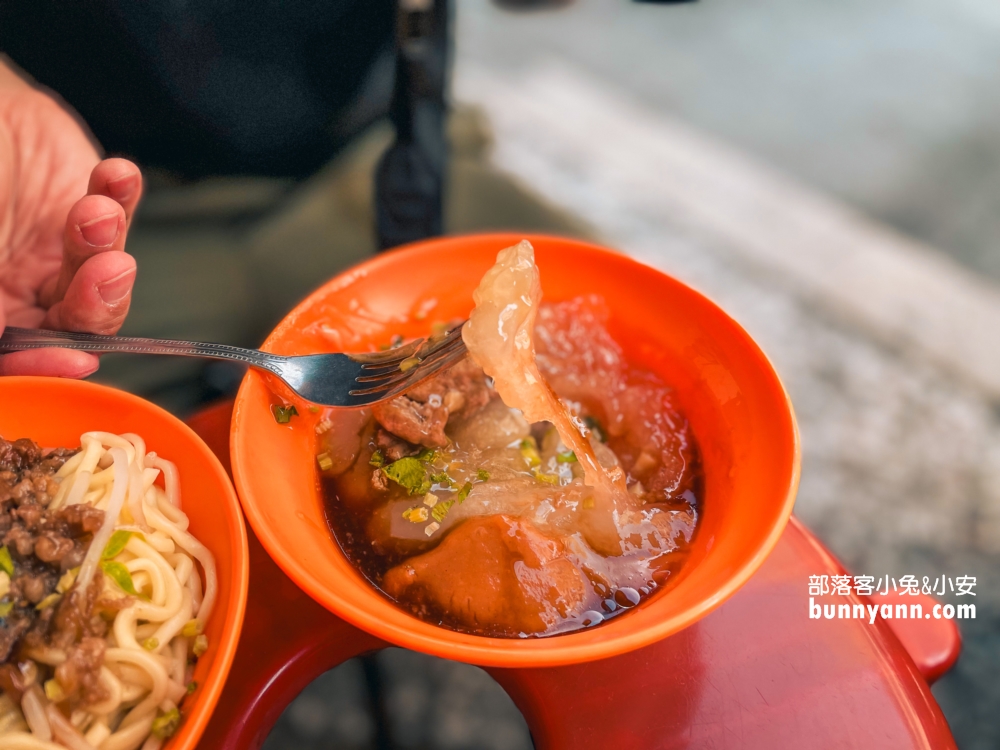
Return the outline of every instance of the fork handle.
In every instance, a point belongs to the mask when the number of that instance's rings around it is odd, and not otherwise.
[[[101,353],[124,353],[170,355],[206,358],[234,361],[276,372],[274,367],[286,358],[257,350],[221,344],[133,337],[110,336],[93,334],[7,327],[0,336],[0,353],[53,347]]]

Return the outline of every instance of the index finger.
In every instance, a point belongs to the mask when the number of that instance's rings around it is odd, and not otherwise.
[[[137,166],[127,159],[116,158],[102,160],[93,170],[90,177],[87,194],[107,196],[119,203],[125,211],[126,225],[130,224],[134,212],[143,192],[142,176]]]

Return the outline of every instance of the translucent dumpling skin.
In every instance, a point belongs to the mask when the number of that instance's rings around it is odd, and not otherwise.
[[[547,421],[554,425],[563,441],[574,453],[583,466],[587,484],[598,490],[612,504],[616,495],[625,496],[626,492],[623,473],[615,467],[610,469],[601,468],[579,424],[574,423],[571,414],[539,372],[535,357],[534,329],[542,297],[541,285],[532,247],[527,240],[500,252],[495,265],[487,272],[473,296],[476,306],[463,330],[463,337],[471,356],[494,381],[494,386],[505,404],[520,411],[526,420],[532,423]]]

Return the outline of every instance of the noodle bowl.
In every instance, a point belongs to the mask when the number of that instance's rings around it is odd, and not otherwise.
[[[0,699],[0,748],[51,749],[156,750],[180,723],[179,704],[197,686],[192,682],[193,662],[209,646],[203,630],[219,596],[216,568],[212,553],[188,531],[189,519],[182,509],[177,469],[168,459],[147,451],[145,441],[138,435],[89,432],[80,437],[80,448],[51,477],[59,486],[44,507],[51,517],[79,505],[103,511],[103,520],[93,534],[80,565],[65,572],[56,590],[34,607],[59,609],[48,621],[64,623],[78,610],[81,623],[98,610],[108,624],[102,646],[90,644],[103,654],[96,683],[89,696],[72,686],[71,650],[55,645],[24,641],[9,660],[17,663],[23,690],[19,706],[7,691]]]

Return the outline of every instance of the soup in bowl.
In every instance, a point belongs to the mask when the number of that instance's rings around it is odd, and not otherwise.
[[[451,422],[430,449],[385,411],[355,419],[286,400],[280,390],[256,372],[247,377],[237,399],[232,428],[233,471],[247,516],[270,555],[308,594],[347,621],[390,642],[432,654],[490,666],[544,666],[600,659],[649,644],[694,622],[728,597],[753,573],[776,542],[791,511],[798,477],[798,440],[790,403],[772,367],[745,332],[711,302],[674,279],[610,251],[571,240],[530,236],[553,333],[553,319],[582,320],[596,317],[580,306],[587,300],[600,300],[600,331],[622,356],[631,378],[651,395],[632,421],[650,421],[669,410],[690,469],[666,483],[646,476],[663,473],[656,457],[629,455],[627,441],[614,441],[622,432],[590,424],[588,445],[569,429],[554,436],[522,423],[514,441],[490,453],[492,464],[473,467],[456,451],[477,439],[466,423]],[[502,249],[518,244],[518,236],[487,235],[429,241],[381,256],[329,282],[294,310],[266,341],[265,348],[280,354],[377,350],[471,315],[474,292]],[[476,556],[454,539],[518,538],[520,547],[545,548],[561,561],[581,557],[562,553],[571,535],[620,570],[627,555],[613,552],[595,520],[605,502],[590,471],[604,464],[608,496],[622,492],[611,518],[631,514],[649,540],[668,527],[681,543],[654,542],[630,557],[640,567],[619,573],[625,580],[640,568],[649,574],[649,585],[606,587],[590,565],[562,565],[547,589],[582,591],[563,613],[526,632],[504,602],[495,609],[500,627],[469,627],[471,620],[440,613],[434,602],[475,597],[475,576],[448,574],[462,553],[490,576],[490,554]],[[389,508],[386,523],[415,537],[401,568],[383,566],[384,579],[365,562],[365,545],[381,550],[375,516],[350,529],[351,495],[334,478],[346,470],[336,449],[323,451],[317,433],[332,433],[324,445],[344,445],[378,508]],[[452,407],[459,416],[471,403],[494,420],[507,420],[511,404],[542,420],[528,401],[515,405],[501,350],[489,366],[489,352],[469,339],[473,365],[483,365],[500,394],[483,393],[479,385],[456,396]],[[557,506],[540,525],[537,504],[530,530],[508,516],[473,510],[502,490],[500,479]],[[584,404],[565,417],[579,424],[594,416]],[[539,566],[523,555],[515,564],[536,578]],[[368,444],[349,446],[368,423]],[[507,491],[504,508],[516,507],[518,498]],[[434,588],[431,600],[410,594]],[[432,393],[421,407],[439,407]],[[620,455],[596,460],[609,447]],[[605,431],[612,436],[603,447],[597,439]],[[373,535],[355,543],[363,527]],[[593,598],[589,586],[609,596]],[[417,587],[401,584],[408,574]]]

